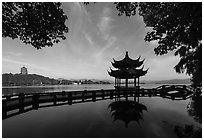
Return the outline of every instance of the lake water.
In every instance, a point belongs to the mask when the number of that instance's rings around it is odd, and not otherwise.
[[[136,108],[136,113],[134,108],[129,107],[127,113],[117,107],[110,106],[117,101],[113,100],[105,100],[94,102],[82,103],[70,105],[64,105],[51,107],[41,108],[37,110],[33,110],[2,120],[2,137],[8,137],[19,138],[23,137],[34,138],[32,137],[45,138],[87,138],[91,137],[100,138],[100,137],[107,138],[113,138],[111,137],[119,138],[130,137],[135,138],[146,137],[150,138],[155,137],[176,137],[178,136],[175,130],[179,127],[181,131],[187,125],[191,125],[196,130],[203,127],[194,118],[189,115],[187,107],[191,101],[191,99],[183,100],[179,101],[175,100],[166,99],[159,97],[140,97],[139,102]],[[114,85],[71,85],[67,86],[57,86],[35,87],[22,87],[2,88],[3,94],[13,94],[21,92],[25,93],[29,91],[33,93],[43,92],[60,91],[92,89],[112,89]],[[142,85],[150,88],[160,86],[158,85]],[[133,99],[129,98],[130,103]],[[118,110],[114,113],[113,109]],[[124,102],[122,98],[120,102]]]
[[[114,84],[102,84],[104,85],[96,84],[88,85],[60,85],[36,86],[13,86],[3,87],[2,90],[2,94],[4,95],[8,95],[22,93],[39,93],[54,92],[69,91],[86,90],[93,90],[110,89],[114,89]],[[141,88],[151,88],[160,86],[160,84],[140,84]]]

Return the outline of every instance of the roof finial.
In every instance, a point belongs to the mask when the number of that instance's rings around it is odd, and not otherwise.
[[[128,56],[128,51],[126,51],[126,56]]]

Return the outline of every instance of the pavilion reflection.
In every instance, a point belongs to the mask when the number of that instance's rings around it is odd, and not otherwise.
[[[112,116],[114,119],[114,121],[119,120],[125,122],[125,126],[128,127],[128,124],[132,121],[136,121],[140,126],[140,120],[143,120],[144,114],[143,116],[143,111],[147,111],[147,107],[139,102],[139,98],[138,97],[138,101],[127,100],[123,100],[115,101],[110,104],[109,104],[108,108],[110,109]]]

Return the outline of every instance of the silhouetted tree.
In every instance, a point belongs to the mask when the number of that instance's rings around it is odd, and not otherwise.
[[[52,2],[3,2],[2,5],[2,36],[5,37],[9,37],[13,39],[19,38],[21,40],[26,44],[30,44],[34,47],[38,49],[40,49],[43,47],[47,46],[51,46],[55,43],[61,42],[60,41],[60,39],[66,39],[65,35],[63,34],[68,32],[68,27],[66,27],[65,22],[68,19],[61,8],[60,7],[61,3],[57,2],[58,3]]]
[[[123,15],[130,16],[135,14],[138,8],[139,15],[143,16],[144,22],[147,27],[152,27],[152,30],[145,35],[145,41],[158,41],[158,46],[154,50],[157,55],[162,55],[166,54],[170,51],[175,50],[175,55],[179,55],[181,59],[179,63],[175,67],[176,72],[181,73],[185,72],[189,75],[192,75],[192,81],[195,86],[201,86],[202,82],[202,22],[202,3],[196,2],[161,2],[135,3],[130,2],[124,3],[116,2],[116,7],[119,12],[119,15]]]
[[[195,119],[195,120],[201,124],[202,124],[202,96],[198,95],[196,96],[194,96],[189,103],[187,107],[187,111],[189,115]]]
[[[192,125],[185,125],[184,127],[177,125],[174,127],[174,131],[179,138],[202,138],[202,129],[199,127],[197,127],[197,128]]]

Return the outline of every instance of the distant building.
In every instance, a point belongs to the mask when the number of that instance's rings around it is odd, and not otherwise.
[[[21,69],[21,74],[23,75],[27,75],[28,73],[27,69],[24,65]]]

